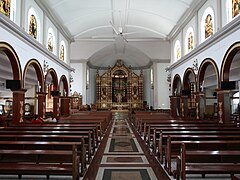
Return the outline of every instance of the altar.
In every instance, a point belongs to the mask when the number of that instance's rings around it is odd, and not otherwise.
[[[117,60],[116,64],[111,68],[110,66],[105,72],[101,72],[97,71],[96,76],[96,101],[97,109],[120,110],[139,109],[143,109],[143,74],[142,70],[137,70],[133,71],[131,67],[132,66],[126,67],[122,60]]]
[[[112,110],[128,110],[129,109],[129,105],[127,104],[112,104]]]

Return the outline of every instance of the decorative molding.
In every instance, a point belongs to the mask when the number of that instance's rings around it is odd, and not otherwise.
[[[200,44],[190,52],[182,57],[181,59],[171,65],[169,68],[172,70],[176,68],[185,63],[191,59],[192,59],[198,55],[205,51],[228,36],[239,29],[240,16],[238,16],[214,34],[206,40]]]
[[[134,70],[149,69],[153,64],[154,63],[170,63],[170,59],[151,59],[147,65],[143,66],[135,67],[130,67]],[[87,63],[88,67],[92,69],[106,70],[110,67],[102,67],[93,65],[93,64],[86,59],[73,59],[69,62],[72,63]]]
[[[168,38],[170,39],[174,39],[183,29],[195,15],[195,13],[208,1],[206,0],[202,0],[197,3],[195,1],[192,3],[190,8],[188,8],[188,9],[181,18],[178,22],[177,24],[172,30],[169,34]]]
[[[63,24],[56,18],[54,17],[57,15],[55,15],[51,12],[49,10],[42,1],[36,0],[34,0],[36,4],[40,7],[51,21],[57,28],[60,32],[68,41],[73,42],[74,42],[74,40],[71,34],[68,30],[69,29],[64,28],[62,28],[64,27],[60,25]]]
[[[60,66],[70,72],[73,71],[74,71],[74,69],[64,62],[60,60],[59,59],[57,56],[52,53],[50,53],[44,45],[40,43],[29,35],[22,29],[16,24],[13,22],[7,17],[1,13],[0,14],[0,27],[1,27],[28,45],[37,51],[50,59],[56,64]]]

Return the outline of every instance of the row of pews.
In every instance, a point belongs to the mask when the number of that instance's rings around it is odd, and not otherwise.
[[[83,176],[87,169],[87,166],[91,161],[109,124],[112,117],[111,112],[103,111],[105,112],[96,112],[76,113],[68,117],[62,118],[56,123],[34,123],[28,122],[18,125],[10,124],[6,127],[0,127],[0,174],[5,175],[18,175],[18,177],[22,179],[22,175],[46,175],[47,180],[52,175],[71,175],[73,180],[76,180]]]
[[[168,114],[164,114],[151,112],[136,112],[132,118],[132,123],[150,149],[152,154],[156,157],[159,162],[165,169],[169,175],[177,179],[185,180],[188,174],[200,174],[203,178],[207,174],[229,174],[232,179],[237,179],[240,177],[235,174],[240,174],[240,128],[235,125],[237,124],[219,124],[217,120],[173,120]]]

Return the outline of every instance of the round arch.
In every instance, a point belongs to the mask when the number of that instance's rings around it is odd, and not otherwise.
[[[59,82],[59,86],[58,89],[61,90],[60,87],[61,81],[63,84],[63,89],[64,89],[66,94],[63,94],[63,96],[68,96],[68,83],[67,79],[65,75],[62,75]]]
[[[216,76],[217,80],[217,87],[215,88],[219,88],[219,72],[216,64],[214,60],[210,58],[207,58],[203,60],[199,68],[197,82],[197,91],[201,92],[199,91],[201,91],[200,87],[201,87],[204,80],[206,70],[208,69],[206,68],[212,65],[215,71]]]
[[[10,61],[12,69],[13,75],[13,80],[22,80],[22,71],[20,63],[19,58],[13,47],[9,44],[5,42],[0,42],[0,51],[3,51],[8,57]]]
[[[196,76],[194,72],[193,68],[189,68],[191,67],[187,68],[184,74],[183,79],[183,89],[185,90],[189,90],[190,86],[189,88],[189,80],[191,79],[189,79],[192,74],[192,76],[195,83],[196,81]]]
[[[220,80],[223,81],[229,81],[229,78],[230,68],[235,55],[239,52],[240,48],[240,42],[235,42],[237,43],[232,44],[225,54],[223,59],[221,67]]]
[[[24,69],[23,80],[23,82],[24,80],[23,85],[25,85],[25,80],[27,71],[30,65],[31,67],[31,64],[34,68],[36,72],[37,76],[37,78],[39,82],[40,88],[41,86],[40,92],[43,92],[44,90],[44,75],[40,64],[39,61],[36,60],[36,59],[32,59],[28,61]]]
[[[172,95],[180,95],[182,88],[181,78],[179,74],[176,74],[173,79],[172,91]]]
[[[54,89],[52,90],[56,91],[59,90],[58,87],[58,79],[56,71],[52,68],[50,68],[47,72],[45,76],[45,87],[46,85],[46,81],[48,76],[50,75],[52,78],[53,87]]]

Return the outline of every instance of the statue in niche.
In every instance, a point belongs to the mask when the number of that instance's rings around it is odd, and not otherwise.
[[[10,0],[0,0],[0,12],[1,12],[5,15],[9,17],[10,17]]]
[[[64,50],[64,46],[62,44],[60,47],[60,60],[63,60],[64,62],[64,54],[65,54]]]
[[[107,98],[106,87],[103,87],[102,90],[102,95],[101,96],[102,100],[106,100]]]
[[[138,89],[137,86],[133,86],[133,97],[135,100],[138,99],[137,90]]]
[[[37,39],[37,22],[35,17],[33,14],[30,16],[29,29],[29,36],[30,34],[33,38]]]
[[[209,13],[206,17],[205,22],[205,39],[209,37],[213,34],[213,28],[212,17]]]
[[[53,52],[53,35],[50,33],[49,32],[48,39],[48,50],[51,52]]]
[[[123,94],[119,93],[117,95],[117,102],[122,102],[122,95]]]

